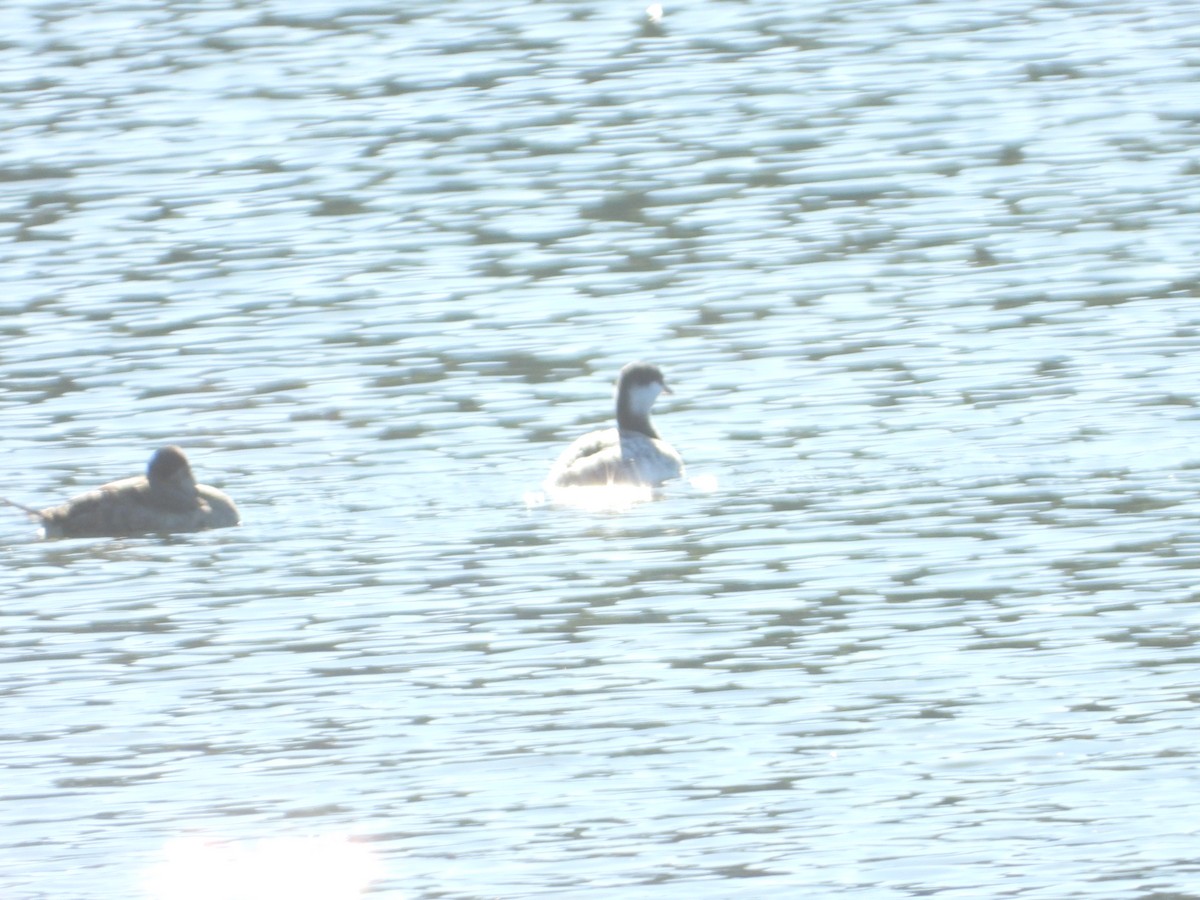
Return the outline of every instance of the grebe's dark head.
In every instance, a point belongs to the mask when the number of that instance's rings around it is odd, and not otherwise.
[[[618,391],[623,385],[630,389],[657,385],[658,391],[673,393],[666,384],[665,379],[659,367],[653,364],[644,362],[633,362],[623,366],[618,379]]]

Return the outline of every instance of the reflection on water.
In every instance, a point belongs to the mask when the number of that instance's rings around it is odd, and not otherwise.
[[[668,484],[657,488],[644,485],[617,483],[602,485],[580,485],[525,492],[524,499],[526,507],[532,509],[553,504],[594,513],[617,513],[630,510],[638,504],[648,502],[674,494],[686,493],[688,488],[697,493],[711,493],[718,490],[718,478],[711,473],[687,477],[686,482]]]
[[[526,505],[532,508],[551,502],[591,512],[615,512],[627,511],[637,504],[650,501],[661,495],[663,490],[644,485],[614,483],[605,485],[572,486],[552,489],[546,493],[530,492],[525,495]]]
[[[644,3],[430,4],[92,4],[84,10],[36,0],[3,9],[0,176],[2,494],[22,502],[68,497],[122,472],[139,448],[177,442],[240,505],[242,527],[161,539],[38,541],[22,513],[0,510],[1,894],[6,900],[264,894],[267,884],[395,897],[1086,895],[1194,894],[1195,667],[1200,351],[1194,12],[1190,4],[897,3],[668,5],[648,28]],[[596,386],[634,358],[652,358],[671,374],[670,438],[694,475],[649,502],[603,493],[598,507],[529,501],[563,443],[596,422]]]

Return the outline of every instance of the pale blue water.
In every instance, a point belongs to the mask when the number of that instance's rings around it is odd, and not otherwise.
[[[19,512],[0,514],[0,894],[5,900],[305,896],[456,897],[1186,897],[1200,894],[1195,785],[1200,332],[1197,298],[1200,19],[1190,4],[728,3],[669,4],[656,31],[636,3],[9,4],[0,13],[0,237],[0,495],[41,506],[142,469],[157,445],[184,445],[200,480],[230,492],[244,514],[241,528],[176,538],[41,543]],[[635,357],[658,362],[677,391],[658,405],[657,426],[716,491],[677,486],[662,500],[616,514],[526,505],[558,450],[580,432],[608,423],[615,371]]]

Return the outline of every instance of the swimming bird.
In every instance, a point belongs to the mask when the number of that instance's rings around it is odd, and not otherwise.
[[[39,511],[7,500],[3,502],[26,511],[40,520],[45,538],[76,537],[115,537],[157,533],[188,532],[239,525],[240,519],[236,506],[230,497],[216,488],[196,483],[187,458],[182,449],[172,445],[159,448],[151,458],[145,475],[114,481],[59,505]]]
[[[671,393],[658,366],[643,362],[632,362],[621,368],[616,387],[616,428],[594,431],[575,440],[560,456],[552,467],[544,485],[547,490],[577,486],[592,486],[616,484],[656,487],[665,481],[683,476],[683,461],[673,447],[662,439],[650,421],[650,410],[661,392]]]

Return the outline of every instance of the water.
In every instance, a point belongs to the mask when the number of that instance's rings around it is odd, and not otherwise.
[[[1198,453],[1198,21],[1191,4],[727,3],[668,4],[660,29],[633,3],[97,3],[84,8],[32,0],[5,6],[0,181],[2,494],[39,506],[141,470],[156,445],[183,444],[199,479],[230,492],[243,512],[242,528],[165,539],[35,542],[33,526],[10,509],[2,517],[0,893],[6,900],[287,896],[475,897],[1183,897],[1200,895],[1195,837]],[[658,406],[658,427],[715,491],[677,485],[663,500],[613,514],[526,504],[557,452],[576,434],[608,422],[612,377],[633,358],[657,361],[677,391]]]

